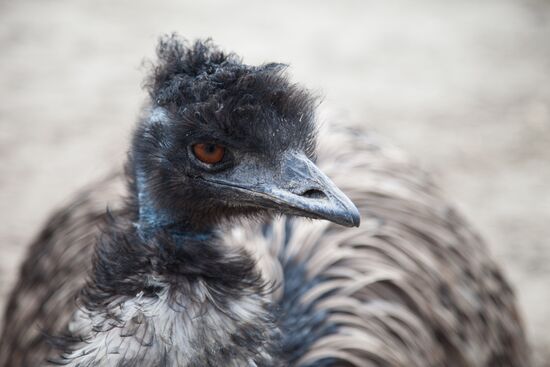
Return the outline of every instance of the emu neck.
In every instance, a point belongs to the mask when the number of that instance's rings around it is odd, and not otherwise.
[[[144,240],[149,240],[159,231],[171,233],[175,241],[180,242],[185,242],[185,240],[210,240],[214,231],[214,225],[204,225],[200,227],[194,225],[191,219],[192,207],[178,213],[177,217],[165,209],[159,207],[156,203],[146,183],[146,178],[142,172],[138,170],[135,177],[136,187],[136,195],[138,211],[138,219],[136,225],[140,237]]]
[[[136,361],[148,366],[225,366],[232,367],[273,365],[280,333],[271,314],[270,298],[252,257],[242,249],[225,246],[216,239],[202,241],[157,229],[150,241],[141,240],[138,233],[123,226],[112,226],[98,245],[92,280],[82,292],[81,300],[83,308],[76,313],[69,328],[74,336],[66,347],[67,354],[63,356],[63,364],[74,366],[134,365]]]
[[[184,216],[176,218],[164,211],[157,209],[143,177],[135,177],[136,214],[133,209],[129,222],[122,218],[118,224],[116,216],[97,246],[92,279],[83,290],[81,298],[82,308],[75,315],[69,327],[75,338],[67,339],[67,354],[63,355],[63,364],[74,366],[134,365],[136,361],[148,366],[226,366],[230,367],[275,365],[280,331],[275,323],[271,309],[269,292],[252,256],[241,248],[226,246],[215,234],[197,231]]]

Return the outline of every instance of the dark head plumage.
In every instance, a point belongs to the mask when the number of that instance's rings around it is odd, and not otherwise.
[[[316,99],[303,88],[289,82],[285,72],[286,65],[273,63],[256,66],[245,65],[236,55],[223,52],[209,41],[198,41],[191,45],[175,36],[168,36],[161,39],[157,50],[158,60],[146,82],[146,86],[151,100],[134,136],[131,155],[140,210],[140,222],[149,226],[175,225],[200,230],[211,227],[213,223],[240,215],[258,214],[267,210],[331,219],[341,223],[358,225],[358,213],[353,205],[313,164],[316,137],[315,116]],[[338,219],[326,211],[310,210],[304,206],[305,192],[312,204],[332,203],[347,211],[345,220]],[[222,157],[216,164],[206,164],[197,159],[196,148],[197,144],[213,153],[216,148]],[[338,209],[334,205],[328,210],[333,212]],[[289,203],[299,197],[300,203]]]
[[[184,41],[175,36],[163,37],[157,49],[158,61],[146,83],[149,94],[154,105],[163,108],[174,118],[179,120],[187,135],[197,131],[223,135],[237,141],[241,147],[276,154],[292,145],[313,155],[315,146],[315,131],[314,118],[316,99],[306,90],[295,84],[290,83],[285,72],[286,64],[270,63],[259,66],[248,66],[236,54],[223,52],[210,41],[197,41],[190,46]]]

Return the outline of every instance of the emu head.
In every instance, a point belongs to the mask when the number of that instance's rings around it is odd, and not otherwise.
[[[266,213],[280,213],[325,219],[347,226],[358,226],[360,218],[357,208],[314,163],[316,135],[314,118],[315,100],[303,89],[289,82],[284,74],[284,64],[267,64],[260,66],[246,66],[233,54],[226,54],[208,42],[199,41],[190,46],[173,36],[161,39],[157,52],[158,62],[146,83],[151,101],[134,135],[132,151],[132,166],[138,198],[140,222],[156,226],[177,225],[198,230],[207,229],[222,220]]]

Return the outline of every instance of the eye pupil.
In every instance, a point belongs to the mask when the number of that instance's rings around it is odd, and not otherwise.
[[[224,147],[218,144],[208,143],[199,143],[192,146],[193,152],[197,159],[204,163],[211,164],[219,163],[223,159],[225,151]]]

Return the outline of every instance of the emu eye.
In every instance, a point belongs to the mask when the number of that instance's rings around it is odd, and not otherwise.
[[[197,159],[204,163],[213,164],[221,162],[224,156],[225,150],[223,146],[217,144],[211,143],[199,143],[192,146],[192,150]]]

